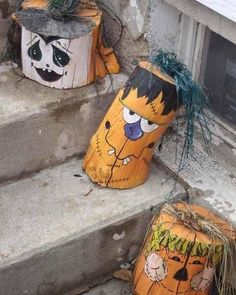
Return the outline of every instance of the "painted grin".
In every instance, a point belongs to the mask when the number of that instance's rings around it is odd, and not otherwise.
[[[61,75],[49,69],[45,69],[39,68],[34,67],[37,72],[41,78],[45,81],[50,82],[54,82],[59,80],[63,75]]]

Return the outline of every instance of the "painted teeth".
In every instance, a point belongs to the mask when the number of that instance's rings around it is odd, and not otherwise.
[[[126,165],[132,160],[128,157],[123,160],[123,165]]]
[[[48,68],[48,72],[51,72],[50,68],[49,70]]]
[[[46,71],[45,67],[44,69],[43,67],[43,71]]]
[[[110,156],[115,153],[115,149],[110,150],[108,152],[109,156]]]

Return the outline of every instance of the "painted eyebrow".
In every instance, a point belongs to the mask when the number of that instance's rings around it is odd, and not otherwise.
[[[67,51],[65,52],[68,52],[72,54],[72,52],[68,50],[68,48],[63,47],[59,41],[56,41],[61,47],[62,48],[65,50]]]
[[[30,45],[38,36],[36,36],[27,44],[26,45],[26,46]]]

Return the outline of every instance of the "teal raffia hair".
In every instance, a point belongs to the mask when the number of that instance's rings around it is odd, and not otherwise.
[[[171,77],[175,82],[176,89],[178,102],[178,105],[184,107],[186,124],[185,137],[184,145],[180,161],[179,169],[181,170],[182,166],[187,158],[191,155],[194,156],[193,149],[193,143],[194,133],[196,125],[199,126],[203,137],[206,150],[209,154],[209,143],[211,139],[211,133],[208,126],[209,125],[209,121],[206,115],[205,109],[207,105],[207,98],[203,90],[199,84],[193,80],[192,75],[185,65],[178,59],[175,53],[171,52],[166,52],[162,50],[159,50],[156,55],[150,58],[151,63],[156,66],[164,73]]]

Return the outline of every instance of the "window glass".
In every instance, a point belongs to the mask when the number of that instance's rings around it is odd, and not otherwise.
[[[206,41],[208,45],[203,56],[204,62],[203,79],[205,90],[208,95],[210,99],[210,105],[214,113],[216,113],[222,118],[228,122],[236,125],[236,45],[227,40],[215,33],[209,32],[208,36],[208,40]]]

